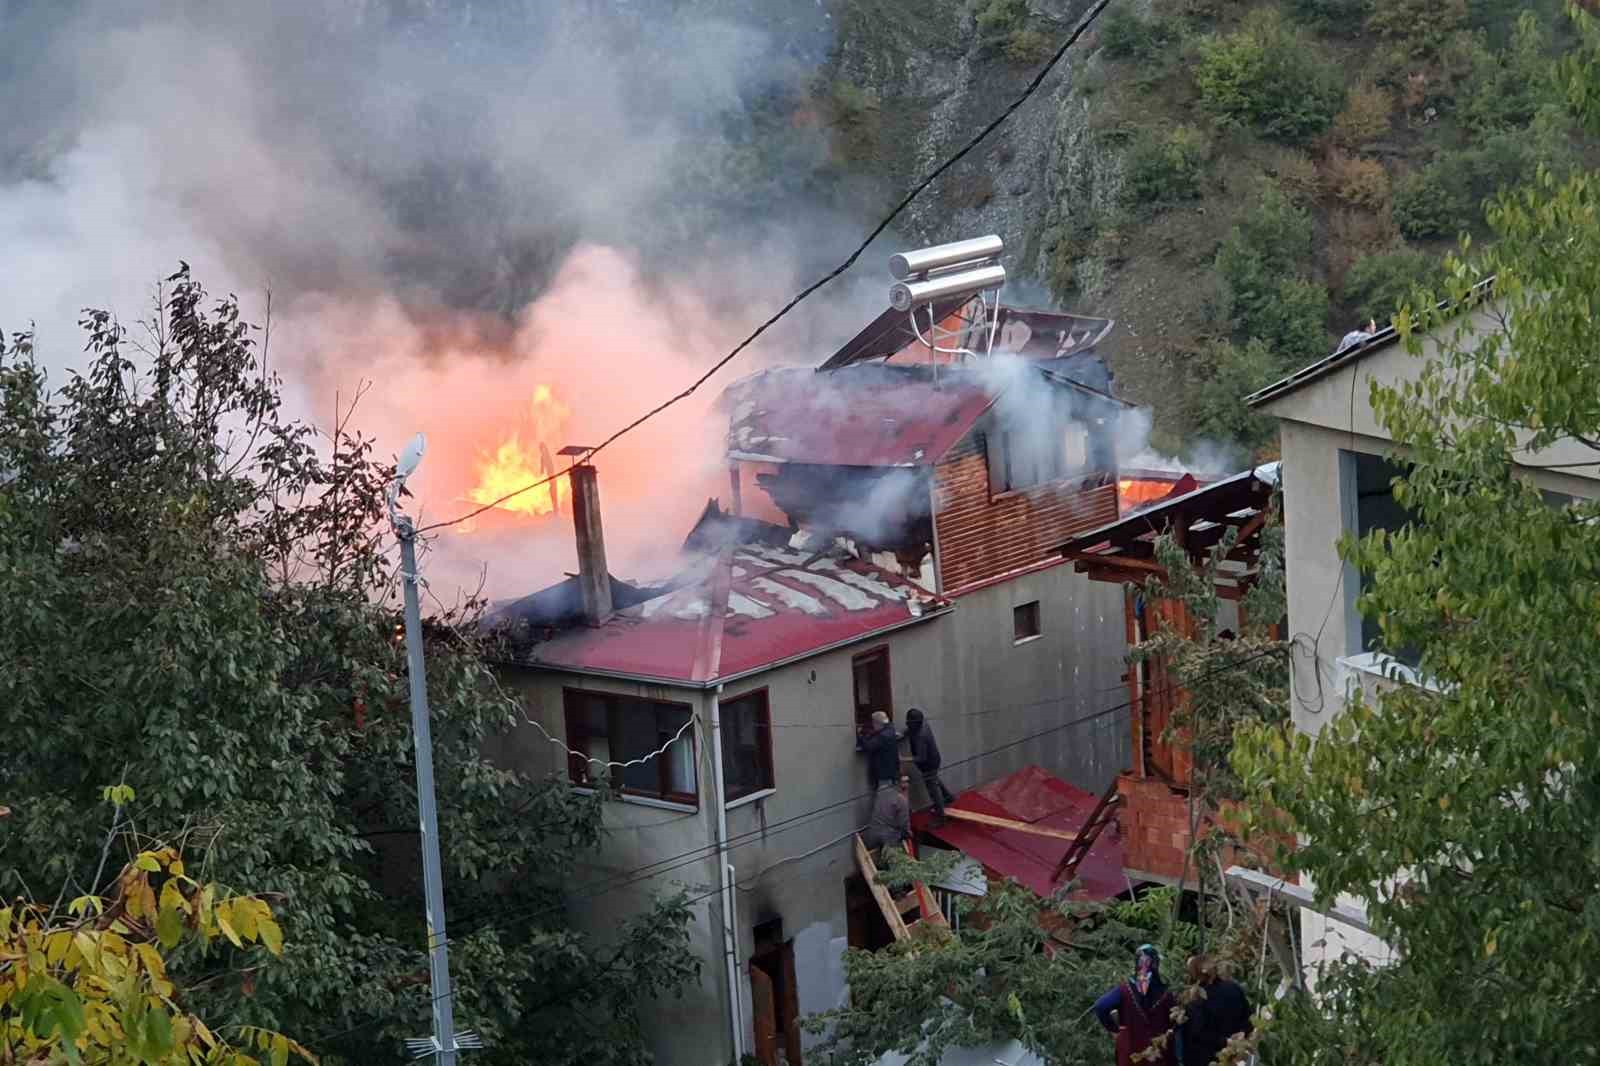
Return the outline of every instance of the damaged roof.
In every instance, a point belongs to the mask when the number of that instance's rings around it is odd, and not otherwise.
[[[935,617],[950,609],[950,603],[891,573],[838,551],[815,552],[749,542],[700,556],[660,594],[617,612],[601,627],[573,626],[519,653],[516,661],[525,665],[703,687]]]
[[[729,457],[740,460],[890,467],[930,466],[944,456],[994,403],[995,397],[975,382],[947,371],[938,383],[920,368],[857,364],[829,373],[829,388],[817,388],[816,372],[807,368],[764,371],[730,387]]]
[[[1109,524],[1081,534],[1060,547],[1061,553],[1083,565],[1098,562],[1114,563],[1127,560],[1153,562],[1155,540],[1179,518],[1186,522],[1185,546],[1192,554],[1218,543],[1228,528],[1239,528],[1242,537],[1257,537],[1262,522],[1258,521],[1279,481],[1280,463],[1271,463],[1241,472],[1180,495],[1171,496]]]
[[[1055,872],[1072,841],[957,819],[933,828],[930,810],[913,814],[913,825],[976,859],[990,873],[1013,880],[1047,899],[1060,887],[1054,883]],[[1099,802],[1099,797],[1074,786],[1032,764],[1012,774],[961,793],[951,807],[1070,833],[1080,830]],[[1118,825],[1115,821],[1102,832],[1076,869],[1076,898],[1111,899],[1127,888],[1123,872],[1124,850]]]

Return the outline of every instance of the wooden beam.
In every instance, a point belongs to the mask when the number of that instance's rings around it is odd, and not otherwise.
[[[886,886],[879,883],[876,865],[858,834],[853,837],[857,865],[896,940],[907,940],[910,935],[899,909]]]
[[[1336,904],[1319,905],[1310,890],[1267,873],[1235,865],[1228,868],[1224,876],[1228,883],[1253,895],[1259,895],[1281,900],[1290,906],[1315,912],[1365,933],[1373,932],[1364,912]]]
[[[945,813],[947,817],[1037,835],[1072,841],[1077,838],[1077,832],[1068,832],[1040,826],[1025,822],[983,814],[947,806]]]
[[[1124,568],[1166,576],[1166,569],[1156,562],[1123,555],[1080,552],[1064,552],[1063,556],[1080,564],[1111,569]]]

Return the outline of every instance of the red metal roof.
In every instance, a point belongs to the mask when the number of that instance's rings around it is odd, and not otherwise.
[[[931,828],[931,810],[913,815],[913,825],[978,860],[992,876],[1012,879],[1045,898],[1059,887],[1053,881],[1054,872],[1071,843],[1066,840],[954,819],[937,829]],[[952,807],[1074,833],[1088,820],[1100,798],[1071,785],[1037,766],[1028,766],[1010,775],[961,794]],[[1123,848],[1118,826],[1114,823],[1103,831],[1077,869],[1074,898],[1110,899],[1126,891]]]
[[[727,399],[731,406],[728,454],[735,459],[859,466],[912,466],[933,464],[961,439],[995,399],[976,383],[948,374],[937,384],[920,370],[861,364],[823,373],[806,369],[777,369],[750,377],[730,388]]]
[[[724,679],[923,619],[949,606],[948,602],[893,574],[840,553],[803,551],[748,543],[700,557],[672,583],[671,591],[619,612],[600,628],[573,627],[533,647],[523,660],[532,665],[698,684]]]

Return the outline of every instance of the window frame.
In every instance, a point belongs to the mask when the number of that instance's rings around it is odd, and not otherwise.
[[[869,724],[872,711],[882,709],[892,723],[894,719],[894,713],[892,685],[892,667],[889,643],[883,643],[854,654],[851,659],[852,701],[852,709],[857,728]],[[863,715],[859,698],[859,685],[857,671],[858,664],[866,660],[881,658],[883,663],[883,682],[885,703],[883,707],[870,707]]]
[[[730,749],[726,732],[721,736],[721,747],[724,764],[722,771],[724,786],[724,803],[733,804],[776,791],[775,761],[769,687],[763,686],[740,693],[731,699],[719,699],[719,728],[726,730],[729,720],[726,711],[729,705],[759,696],[761,710],[757,728],[765,733],[757,748],[757,767],[765,771],[762,784],[736,794],[730,791],[727,762]]]
[[[629,713],[628,704],[633,704],[632,713],[639,713],[646,707],[654,715],[665,709],[685,711],[692,723],[695,712],[694,704],[634,696],[605,691],[563,686],[563,713],[567,747],[575,751],[589,752],[588,742],[593,735],[583,724],[581,701],[596,698],[605,700],[606,728],[605,736],[609,745],[617,734],[620,714]],[[668,764],[665,754],[655,760],[658,789],[651,791],[626,785],[619,776],[611,780],[611,790],[620,797],[699,809],[699,767],[695,729],[684,730],[683,738],[689,745],[690,764],[694,777],[694,793],[671,791]],[[596,784],[589,772],[590,764],[581,757],[568,752],[568,780],[576,788],[594,789]],[[670,734],[664,737],[658,720],[657,725],[658,742],[651,750],[666,742]],[[617,752],[612,752],[612,761],[624,762],[628,759],[615,759]]]
[[[1014,646],[1040,639],[1043,635],[1041,601],[1036,599],[1013,605],[1013,642]],[[1031,608],[1031,621],[1032,631],[1024,633],[1019,632],[1018,623],[1020,619],[1028,616],[1018,614]]]

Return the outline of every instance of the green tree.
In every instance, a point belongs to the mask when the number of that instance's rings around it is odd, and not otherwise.
[[[1302,143],[1326,131],[1343,105],[1343,80],[1336,68],[1323,58],[1317,44],[1288,24],[1274,7],[1252,11],[1239,30],[1230,35],[1208,38],[1200,44],[1200,61],[1194,76],[1204,106],[1223,120],[1254,128],[1261,136],[1287,143]]]
[[[1194,435],[1209,441],[1236,444],[1242,452],[1253,452],[1273,439],[1277,428],[1274,420],[1250,409],[1243,402],[1243,397],[1268,384],[1284,372],[1286,365],[1258,338],[1237,346],[1226,341],[1216,342],[1198,354],[1199,371],[1190,391],[1192,406],[1190,424]]]
[[[0,353],[0,736],[26,759],[7,759],[7,855],[0,890],[90,880],[98,849],[59,833],[86,816],[110,767],[123,767],[140,800],[130,814],[144,833],[202,846],[213,877],[283,899],[284,960],[249,982],[206,957],[177,962],[201,1011],[300,1034],[330,1061],[358,1061],[427,1029],[428,1007],[405,660],[395,636],[394,565],[380,536],[387,468],[348,427],[348,409],[324,440],[282,414],[278,381],[263,370],[258,338],[233,299],[211,302],[185,269],[169,278],[141,351],[107,312],[87,313],[88,367],[52,391],[22,335]],[[467,618],[430,627],[428,671],[459,1017],[486,1036],[485,1062],[644,1062],[637,1006],[642,997],[669,992],[695,973],[682,898],[667,900],[602,952],[571,927],[564,908],[574,863],[600,840],[600,800],[493,765],[482,753],[513,721]]]
[[[1151,892],[1139,901],[1104,905],[1043,900],[1010,881],[990,884],[989,894],[963,917],[961,930],[939,946],[909,942],[876,952],[850,948],[844,960],[851,993],[849,1005],[806,1018],[805,1027],[825,1038],[806,1058],[830,1066],[868,1066],[890,1052],[907,1056],[907,1066],[937,1066],[946,1050],[1015,1039],[1051,1063],[1110,1063],[1111,1039],[1087,1012],[1094,999],[1128,975],[1134,949],[1143,942],[1156,942],[1171,963],[1164,972],[1170,982],[1181,982],[1181,960],[1201,944],[1197,926],[1172,919],[1176,895],[1170,888]],[[1060,930],[1071,946],[1052,940],[1051,929]]]
[[[1326,332],[1327,298],[1324,287],[1299,276],[1311,254],[1312,223],[1309,214],[1294,205],[1275,183],[1264,183],[1257,205],[1232,229],[1216,255],[1216,269],[1224,285],[1229,316],[1237,337],[1242,340],[1257,339],[1267,344],[1282,365],[1307,361],[1325,354],[1328,344]]]
[[[1200,184],[1209,153],[1209,146],[1201,132],[1189,126],[1178,126],[1168,131],[1150,130],[1131,146],[1126,162],[1124,196],[1130,204],[1160,204],[1197,198],[1201,191]]]
[[[1550,498],[1534,485],[1525,464],[1550,445],[1576,447],[1590,462],[1600,462],[1600,331],[1591,306],[1600,271],[1600,176],[1585,174],[1559,180],[1546,174],[1530,188],[1499,198],[1488,213],[1496,242],[1470,260],[1452,259],[1444,292],[1455,310],[1400,315],[1399,329],[1413,355],[1421,359],[1425,333],[1438,345],[1413,383],[1373,384],[1371,404],[1409,464],[1392,491],[1415,518],[1406,528],[1346,545],[1347,554],[1373,579],[1359,606],[1380,622],[1384,647],[1417,649],[1426,685],[1396,684],[1373,702],[1355,701],[1312,738],[1267,728],[1242,736],[1234,760],[1267,810],[1281,810],[1306,843],[1287,857],[1324,895],[1354,895],[1394,952],[1394,962],[1376,971],[1358,967],[1336,974],[1323,1018],[1301,1019],[1365,1061],[1389,1064],[1553,1062],[1588,1056],[1600,1043],[1600,995],[1596,960],[1599,794],[1594,785],[1600,737],[1591,694],[1600,683],[1600,503]],[[1588,45],[1563,68],[1586,121],[1600,116],[1600,50],[1592,24],[1580,18]],[[1283,1020],[1281,1033],[1292,1044],[1299,1022]]]
[[[1432,291],[1443,281],[1443,269],[1440,259],[1417,250],[1401,246],[1357,258],[1345,276],[1342,293],[1344,301],[1353,308],[1356,320],[1363,322],[1370,320],[1386,325],[1398,309],[1412,299],[1414,290]]]
[[[275,1066],[283,1066],[291,1054],[314,1064],[317,1058],[289,1037],[253,1026],[207,1022],[183,1006],[192,991],[175,984],[168,970],[169,962],[185,954],[218,955],[251,974],[283,950],[282,934],[266,901],[190,877],[177,848],[148,841],[116,826],[134,791],[123,784],[103,789],[118,815],[101,847],[103,856],[120,843],[132,858],[112,879],[104,896],[97,885],[67,904],[17,899],[0,909],[0,1061],[81,1066],[255,1066],[249,1051],[262,1051]]]

